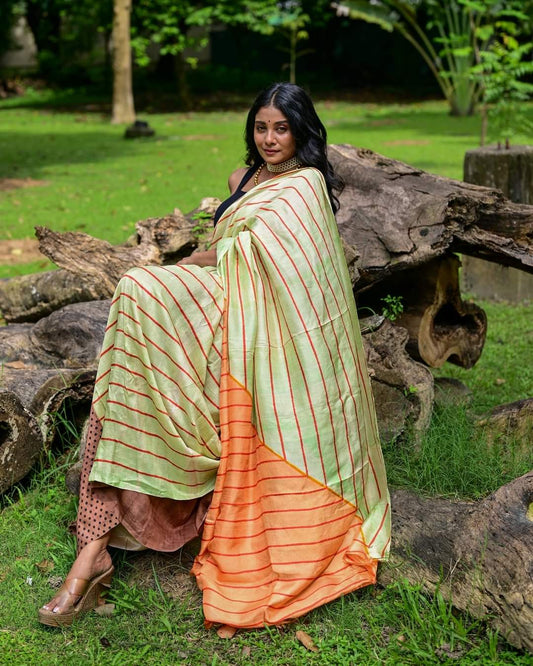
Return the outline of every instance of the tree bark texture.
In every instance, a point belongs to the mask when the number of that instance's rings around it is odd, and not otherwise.
[[[111,297],[118,280],[130,267],[149,264],[171,264],[188,255],[201,244],[204,228],[212,227],[212,217],[219,202],[216,198],[205,198],[194,210],[185,215],[178,210],[167,216],[139,221],[136,225],[136,234],[125,244],[116,246],[82,233],[69,232],[62,234],[43,227],[37,227],[36,231],[41,252],[61,267],[60,270],[0,280],[0,311],[6,322],[35,321],[68,304]]]
[[[131,0],[114,0],[114,12],[112,36],[113,52],[113,91],[112,114],[112,123],[118,124],[123,123],[134,123],[135,115],[132,85],[132,63],[130,37]]]
[[[409,336],[406,329],[394,325],[386,319],[379,327],[363,335],[369,373],[372,381],[372,389],[375,402],[381,441],[388,442],[399,437],[408,431],[413,432],[416,440],[424,433],[430,422],[434,396],[434,383],[432,373],[428,368],[412,359],[405,350]]]
[[[454,606],[486,620],[494,627],[514,646],[533,652],[533,471],[500,488],[487,498],[477,502],[467,502],[422,498],[402,489],[392,492],[392,552],[390,564],[381,569],[379,580],[385,585],[395,579],[406,579],[417,584],[422,584],[432,593],[439,589],[444,596],[452,599]]]
[[[58,432],[62,430],[68,438],[74,421],[80,426],[87,417],[92,395],[96,369],[65,370],[26,368],[4,368],[0,384],[0,493],[4,492],[17,482],[26,476],[42,452],[52,445]],[[69,418],[69,426],[65,423]]]
[[[0,280],[0,313],[7,323],[36,321],[70,303],[98,299],[98,294],[91,285],[87,283],[78,276],[66,270],[54,270],[46,272],[24,275]]]
[[[15,324],[0,328],[0,359],[3,371],[0,377],[0,494],[26,476],[41,453],[61,434],[67,437],[71,436],[67,421],[74,421],[76,426],[81,427],[88,416],[92,397],[97,364],[108,316],[110,301],[94,301],[64,307],[35,323]]]
[[[429,174],[398,161],[387,158],[368,150],[346,145],[334,145],[329,148],[329,158],[346,185],[340,198],[341,206],[337,216],[340,232],[346,242],[357,247],[361,254],[359,266],[360,278],[356,286],[357,292],[408,268],[421,265],[448,252],[466,253],[533,273],[533,207],[508,201],[501,192]]]
[[[459,284],[459,260],[454,254],[445,254],[421,265],[413,267],[380,282],[360,294],[358,299],[361,306],[375,307],[388,296],[400,299],[404,309],[395,320],[396,324],[407,329],[409,333],[408,350],[412,357],[432,367],[441,367],[447,360],[465,368],[471,368],[480,357],[486,339],[487,321],[484,311],[473,303],[462,301]]]

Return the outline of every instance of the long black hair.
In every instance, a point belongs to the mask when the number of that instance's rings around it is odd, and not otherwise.
[[[256,115],[261,108],[273,106],[285,115],[295,140],[296,148],[296,156],[303,166],[316,167],[324,176],[332,208],[335,214],[339,207],[339,202],[335,193],[340,193],[343,188],[343,182],[335,173],[333,168],[327,158],[327,132],[317,114],[312,101],[307,93],[297,85],[285,82],[273,84],[261,92],[255,100],[248,114],[245,129],[245,139],[247,151],[245,162],[249,165],[258,165],[262,160],[254,141],[254,129]]]

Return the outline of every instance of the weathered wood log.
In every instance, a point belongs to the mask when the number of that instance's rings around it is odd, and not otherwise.
[[[0,494],[24,477],[30,470],[38,457],[65,427],[65,419],[77,421],[79,428],[88,416],[99,354],[108,316],[109,300],[68,305],[33,324],[13,324],[0,328],[0,359],[3,369],[0,379]]]
[[[379,328],[364,335],[363,339],[375,402],[381,441],[386,442],[393,440],[408,432],[412,432],[415,438],[420,437],[429,425],[433,406],[434,390],[433,376],[428,368],[412,359],[405,350],[408,339],[408,333],[406,329],[393,325],[386,319]]]
[[[404,311],[397,316],[394,323],[407,329],[409,333],[407,349],[412,357],[425,363],[431,367],[441,367],[447,360],[465,368],[471,368],[480,357],[485,342],[487,326],[486,315],[481,308],[473,303],[465,302],[461,297],[459,285],[459,260],[454,254],[446,254],[424,264],[404,271],[375,285],[361,294],[358,298],[360,305],[374,307],[388,296],[400,299]]]
[[[13,324],[0,328],[0,360],[5,367],[20,368],[28,367],[55,368],[83,368],[96,365],[102,343],[110,305],[110,301],[91,301],[87,303],[80,303],[68,305],[33,324],[29,323]]]
[[[0,280],[0,313],[7,323],[36,321],[70,303],[94,300],[99,297],[96,291],[77,276],[65,270],[55,270],[42,273],[31,274]]]
[[[455,252],[471,254],[533,273],[533,207],[508,201],[501,192],[430,174],[398,161],[390,159],[368,150],[346,145],[334,145],[329,148],[329,158],[346,185],[340,198],[341,206],[337,216],[340,232],[346,242],[357,247],[361,253],[359,265],[360,277],[355,286],[358,293],[371,285],[408,268],[421,265],[447,252]]]
[[[476,426],[483,429],[487,443],[491,445],[497,441],[505,446],[509,445],[524,451],[532,451],[533,431],[533,397],[497,406],[489,413],[477,420]]]
[[[148,264],[170,264],[191,253],[201,241],[203,227],[209,228],[212,223],[212,217],[219,202],[216,198],[204,198],[197,208],[185,215],[176,209],[172,215],[139,221],[136,226],[136,235],[124,245],[114,246],[106,242],[81,233],[57,233],[43,227],[36,228],[41,252],[61,267],[60,270],[0,280],[0,312],[7,323],[35,321],[68,304],[110,298],[121,275],[133,266]]]
[[[392,492],[392,552],[390,565],[381,569],[379,579],[384,585],[396,579],[406,579],[417,584],[421,584],[432,593],[439,589],[455,606],[489,622],[514,646],[533,652],[533,508],[533,471],[504,486],[485,499],[477,502],[470,502],[422,498],[402,489]]]
[[[58,432],[65,431],[65,419],[70,419],[70,428],[76,420],[79,427],[88,416],[95,377],[95,369],[65,370],[27,368],[23,369],[4,368],[0,381],[0,493],[5,492],[15,483],[24,478],[31,469],[41,453],[52,444]]]
[[[194,230],[202,228],[199,222],[210,223],[218,202],[216,198],[203,199],[198,207],[186,216],[176,209],[173,214],[160,218],[149,218],[136,224],[136,237],[127,245],[114,246],[108,243],[85,234],[72,232],[60,233],[54,232],[44,227],[36,227],[40,251],[61,267],[73,273],[94,281],[100,292],[100,298],[110,298],[120,278],[130,267],[145,265],[158,265],[175,262],[180,258],[191,253],[198,244],[198,234]]]

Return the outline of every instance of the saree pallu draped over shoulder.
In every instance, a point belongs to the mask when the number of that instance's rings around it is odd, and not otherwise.
[[[373,402],[351,286],[338,231],[321,173],[306,167],[256,186],[228,209],[214,230],[218,264],[216,270],[187,266],[135,269],[126,275],[114,303],[96,386],[94,408],[104,427],[90,479],[162,497],[187,500],[214,491],[193,571],[202,590],[205,621],[247,628],[280,623],[376,580],[377,562],[387,556],[390,542],[390,506]]]

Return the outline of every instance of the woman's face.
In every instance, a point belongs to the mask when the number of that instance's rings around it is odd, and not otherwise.
[[[260,155],[265,162],[272,164],[278,164],[286,161],[294,157],[296,150],[296,143],[287,119],[282,112],[273,106],[269,106],[260,108],[255,118],[254,131],[254,141]]]

